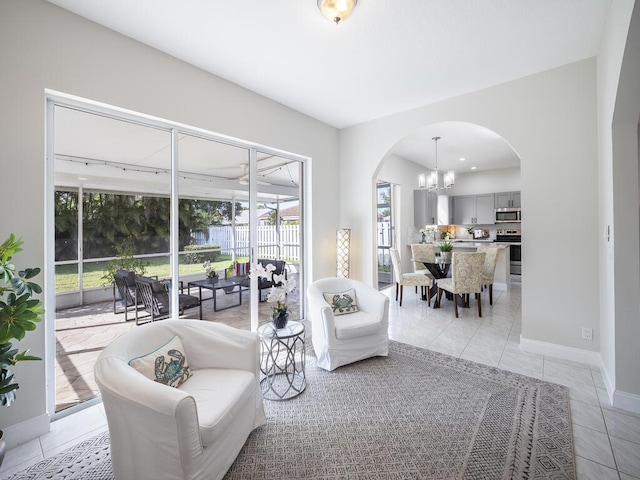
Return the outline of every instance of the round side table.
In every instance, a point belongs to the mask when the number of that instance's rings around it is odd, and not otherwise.
[[[305,356],[304,325],[298,321],[289,321],[283,329],[276,329],[272,322],[263,323],[257,330],[261,344],[261,356],[260,369],[263,377],[260,381],[263,397],[268,400],[288,400],[300,394],[306,388],[305,365]]]

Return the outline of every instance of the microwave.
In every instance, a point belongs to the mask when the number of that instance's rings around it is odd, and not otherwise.
[[[500,208],[495,210],[495,223],[512,223],[521,222],[521,208]]]

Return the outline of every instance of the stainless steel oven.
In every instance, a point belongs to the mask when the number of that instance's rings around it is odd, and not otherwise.
[[[521,208],[503,208],[495,209],[495,214],[494,223],[517,223],[521,222]]]
[[[496,232],[496,241],[501,242],[510,243],[510,274],[521,275],[521,233],[519,229],[498,229]]]

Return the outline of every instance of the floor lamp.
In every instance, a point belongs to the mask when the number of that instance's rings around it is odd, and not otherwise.
[[[338,229],[336,238],[337,258],[337,264],[336,277],[349,278],[350,272],[350,243],[351,229]]]

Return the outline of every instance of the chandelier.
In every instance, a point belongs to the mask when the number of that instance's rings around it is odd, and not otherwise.
[[[349,16],[357,4],[357,0],[317,0],[318,7],[325,18],[338,24]]]
[[[440,179],[440,173],[438,167],[437,146],[437,142],[441,137],[436,136],[432,138],[435,143],[435,170],[432,171],[430,175],[420,174],[418,178],[419,189],[426,189],[429,191],[433,191],[449,189],[455,184],[455,175],[453,171],[447,171],[442,176],[442,182]]]

